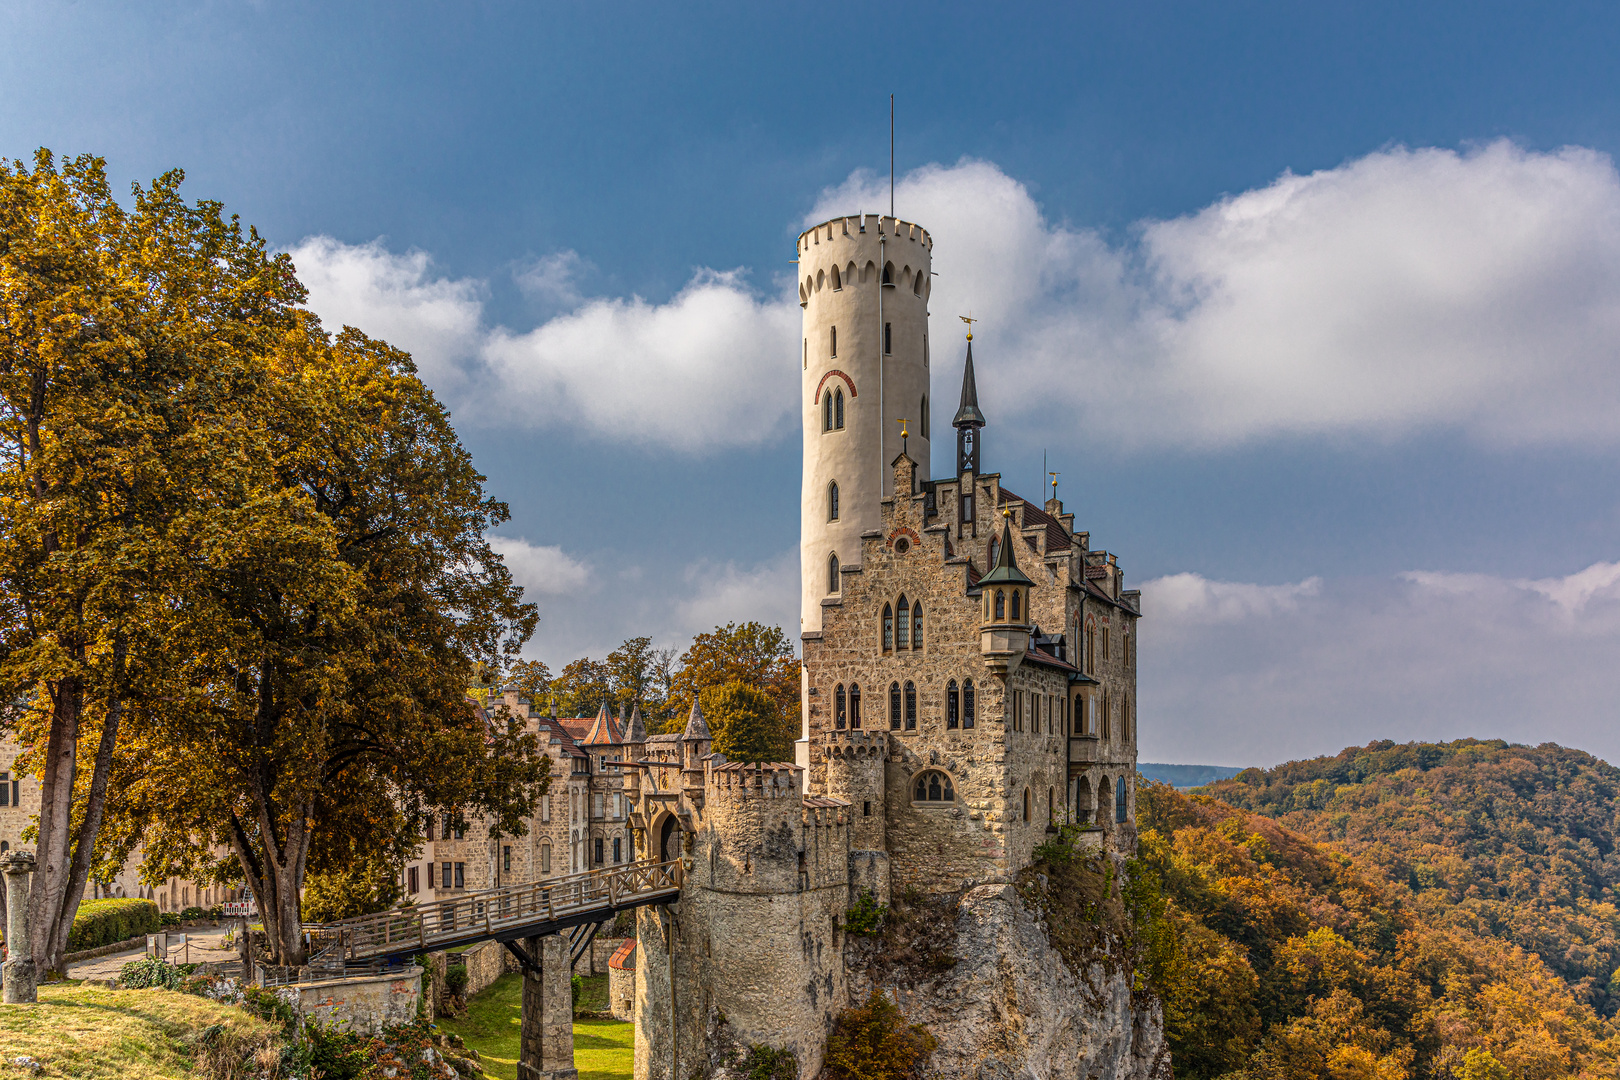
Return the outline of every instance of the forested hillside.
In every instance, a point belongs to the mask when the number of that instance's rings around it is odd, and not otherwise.
[[[1264,814],[1381,870],[1412,893],[1406,902],[1427,922],[1503,938],[1536,953],[1602,1016],[1620,1011],[1620,917],[1614,892],[1620,880],[1620,806],[1620,770],[1583,752],[1554,745],[1511,746],[1501,741],[1461,740],[1442,744],[1376,742],[1329,758],[1291,762],[1267,771],[1252,769],[1203,789],[1228,804]]]
[[[1446,909],[1441,885],[1417,893],[1370,861],[1360,862],[1262,815],[1156,784],[1139,790],[1140,855],[1130,877],[1144,972],[1163,995],[1177,1077],[1237,1080],[1401,1080],[1433,1077],[1460,1080],[1550,1080],[1554,1078],[1614,1076],[1620,1060],[1620,1033],[1539,958],[1467,919],[1435,918]]]

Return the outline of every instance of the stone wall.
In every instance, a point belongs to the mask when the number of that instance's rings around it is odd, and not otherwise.
[[[291,986],[284,992],[297,994],[297,1006],[304,1015],[325,1024],[346,1024],[358,1033],[379,1034],[383,1028],[409,1022],[417,1017],[420,995],[422,968],[412,966],[401,973],[328,980]]]
[[[469,949],[461,955],[468,971],[468,983],[465,994],[470,997],[488,988],[502,975],[517,968],[516,962],[503,945],[494,941],[489,941]]]

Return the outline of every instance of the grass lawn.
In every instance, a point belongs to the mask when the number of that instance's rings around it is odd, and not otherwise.
[[[198,1033],[213,1025],[224,1025],[228,1045],[239,1056],[272,1043],[277,1029],[236,1007],[218,1004],[204,998],[163,990],[108,990],[65,984],[41,987],[36,1005],[0,1005],[0,1047],[4,1048],[0,1077],[27,1075],[11,1063],[16,1056],[27,1055],[43,1064],[43,1077],[146,1080],[189,1080],[204,1073],[193,1069],[192,1053]]]
[[[516,1080],[520,1038],[521,996],[521,975],[504,974],[492,986],[469,1000],[467,1017],[461,1019],[442,1017],[435,1021],[442,1029],[461,1036],[469,1047],[478,1051],[487,1075],[502,1080]],[[634,1025],[616,1020],[576,1020],[573,1026],[576,1067],[582,1080],[628,1080],[632,1073]],[[606,1007],[606,975],[586,978],[581,1004],[585,1008]],[[593,990],[602,1004],[594,1005]]]

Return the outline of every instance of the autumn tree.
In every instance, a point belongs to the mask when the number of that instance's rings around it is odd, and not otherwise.
[[[173,690],[173,621],[187,599],[188,563],[199,555],[194,535],[221,528],[232,513],[222,505],[253,426],[244,413],[262,381],[263,357],[294,321],[293,308],[304,296],[289,263],[211,202],[184,203],[178,170],[135,190],[128,209],[112,196],[102,160],[85,156],[59,162],[42,149],[32,163],[0,162],[0,646],[0,701],[7,703],[4,721],[25,748],[19,767],[38,775],[41,789],[31,921],[32,954],[43,969],[60,969],[72,920],[96,855],[116,754],[137,708],[148,711]],[[252,510],[234,515],[235,524],[252,527]]]
[[[796,732],[787,731],[775,701],[761,689],[738,679],[724,685],[707,687],[700,693],[700,703],[712,736],[712,748],[731,760],[784,762],[793,760],[793,743]]]
[[[416,376],[410,356],[349,328],[332,341],[307,314],[284,336],[256,406],[260,445],[239,468],[236,486],[216,494],[228,511],[216,528],[199,529],[189,567],[197,600],[185,610],[173,644],[184,660],[187,696],[152,711],[142,737],[120,757],[120,848],[144,845],[148,879],[173,873],[247,882],[258,901],[276,962],[303,963],[300,898],[307,871],[327,873],[378,858],[396,866],[418,849],[423,815],[438,810],[489,815],[497,832],[519,834],[546,782],[546,760],[519,720],[480,721],[466,695],[479,663],[500,671],[532,631],[537,616],[483,537],[508,516],[506,506],[488,497],[443,408]]]
[[[515,688],[518,692],[530,699],[538,709],[547,699],[550,693],[553,679],[551,671],[544,662],[524,660],[513,664],[505,680],[505,685]]]
[[[610,696],[610,678],[605,663],[586,657],[582,657],[566,665],[561,673],[551,683],[551,694],[561,716],[594,716]]]
[[[680,660],[669,690],[667,730],[679,730],[697,697],[706,687],[721,687],[735,680],[756,687],[773,699],[783,724],[797,739],[799,724],[799,665],[789,640],[781,629],[754,622],[733,623],[696,636]]]

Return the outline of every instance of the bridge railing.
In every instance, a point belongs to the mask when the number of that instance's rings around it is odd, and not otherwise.
[[[642,862],[607,870],[598,870],[541,881],[477,891],[422,905],[305,927],[313,950],[329,949],[347,959],[418,949],[426,951],[441,942],[495,936],[503,930],[544,922],[555,922],[595,910],[609,912],[643,896],[680,890],[681,866],[676,860],[662,863]]]

